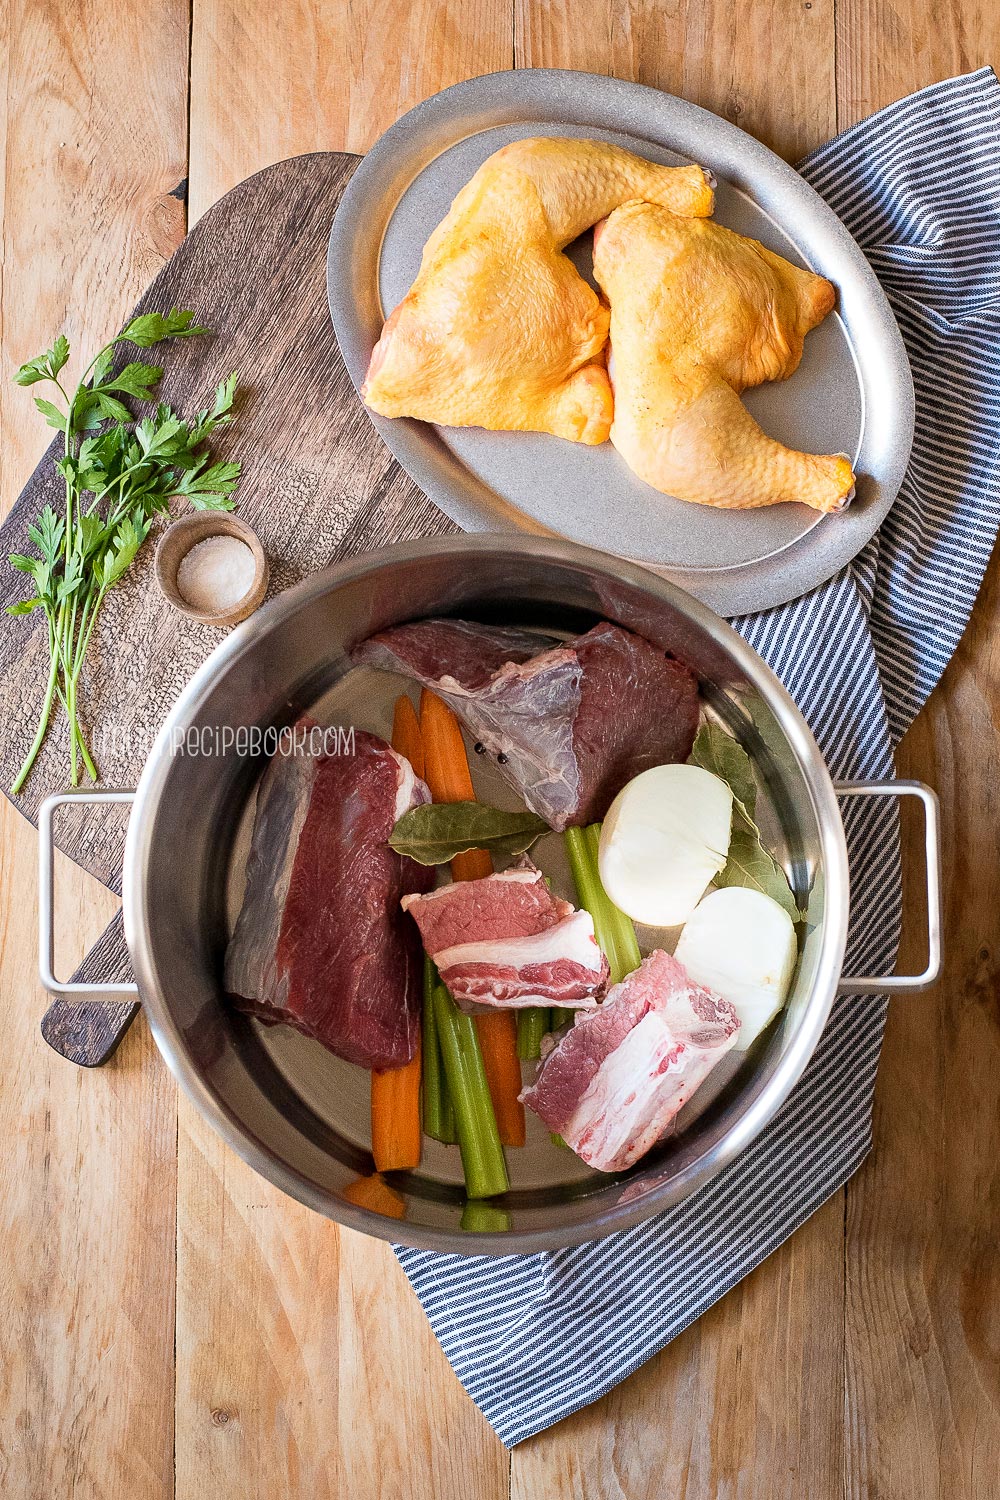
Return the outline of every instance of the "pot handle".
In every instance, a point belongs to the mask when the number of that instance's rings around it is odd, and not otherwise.
[[[51,795],[40,805],[38,817],[39,849],[39,979],[49,993],[80,1002],[100,997],[125,999],[138,997],[138,986],[133,982],[95,983],[58,981],[54,974],[54,870],[53,815],[58,807],[68,804],[131,804],[136,792],[129,790],[108,790],[104,791],[70,791]]]
[[[900,797],[911,796],[923,802],[925,822],[925,859],[927,894],[928,960],[924,971],[915,975],[903,975],[842,977],[838,987],[838,992],[865,993],[915,993],[925,990],[938,979],[942,968],[942,902],[939,800],[935,792],[923,782],[915,780],[843,782],[835,785],[837,797],[862,796]]]

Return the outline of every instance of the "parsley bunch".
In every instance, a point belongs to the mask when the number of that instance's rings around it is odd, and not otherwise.
[[[235,373],[217,387],[213,404],[186,423],[165,403],[137,423],[121,396],[149,402],[163,373],[160,367],[135,361],[113,371],[117,347],[128,342],[144,350],[167,339],[191,337],[209,331],[192,324],[192,312],[175,309],[167,314],[148,313],[137,316],[91,360],[72,396],[59,380],[71,349],[62,334],[45,353],[21,366],[14,378],[21,387],[51,381],[65,405],[36,396],[34,402],[49,424],[64,434],[63,451],[56,465],[65,480],[64,514],[47,505],[27,531],[37,555],[10,554],[10,564],[33,579],[34,596],[7,607],[16,616],[43,609],[48,627],[50,670],[36,735],[10,792],[21,790],[44,740],[57,697],[65,709],[70,724],[70,780],[78,785],[80,759],[93,781],[98,777],[77,713],[78,680],[94,626],[107,593],[123,577],[147,537],[155,514],[167,511],[172,496],[182,496],[198,509],[230,509],[241,465],[231,462],[212,462],[203,444],[213,431],[229,422],[238,377]]]

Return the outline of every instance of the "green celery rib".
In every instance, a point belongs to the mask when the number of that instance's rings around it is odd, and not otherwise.
[[[589,912],[593,920],[596,938],[610,965],[612,982],[617,982],[616,972],[619,968],[615,927],[612,917],[612,907],[600,882],[596,865],[592,858],[591,849],[586,830],[576,827],[565,830],[564,840],[580,906]]]
[[[437,980],[436,971],[430,959],[425,956],[423,976],[422,1047],[422,1078],[423,1128],[427,1135],[446,1144],[454,1144],[457,1139],[453,1107],[444,1069],[434,1012],[433,993]]]
[[[566,1026],[573,1024],[575,1019],[576,1011],[570,1008],[554,1007],[551,1010],[549,1027],[550,1031],[555,1032]]]
[[[549,1007],[532,1007],[520,1009],[517,1016],[517,1045],[518,1057],[523,1060],[537,1059],[540,1055],[541,1040],[549,1028]]]
[[[506,1165],[473,1019],[459,1011],[447,989],[439,983],[434,989],[433,1006],[445,1073],[451,1095],[468,1196],[473,1199],[487,1198],[506,1192],[509,1186]]]
[[[633,921],[610,900],[600,880],[598,860],[601,824],[588,825],[585,831],[595,877],[599,885],[610,914],[610,920],[614,927],[616,944],[621,972],[614,982],[618,982],[640,965],[642,960]]]
[[[633,922],[610,901],[600,880],[597,855],[601,825],[595,824],[586,829],[570,828],[565,831],[564,840],[580,903],[592,916],[598,943],[608,959],[612,984],[617,984],[642,961]]]

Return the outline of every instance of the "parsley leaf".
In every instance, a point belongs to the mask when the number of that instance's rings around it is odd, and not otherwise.
[[[175,309],[166,314],[155,312],[140,315],[132,320],[118,337],[122,340],[131,342],[142,348],[147,348],[168,338],[193,336],[208,333],[209,329],[192,324],[193,312]]]
[[[107,592],[123,578],[149,535],[153,517],[168,510],[172,496],[185,497],[194,508],[230,508],[240,471],[238,462],[212,461],[203,444],[214,429],[230,422],[238,380],[233,372],[216,387],[213,402],[188,423],[163,402],[138,422],[122,397],[150,403],[163,373],[162,367],[134,359],[115,371],[116,351],[127,342],[144,349],[165,340],[194,336],[209,331],[194,322],[190,310],[140,313],[97,354],[70,395],[57,380],[71,353],[67,339],[61,334],[49,350],[22,365],[13,378],[20,387],[53,380],[68,402],[65,413],[52,401],[35,396],[35,404],[49,425],[64,432],[63,451],[54,462],[66,485],[66,509],[61,515],[47,505],[27,531],[36,553],[11,553],[10,566],[33,579],[35,595],[7,606],[10,615],[26,615],[38,608],[45,610],[50,640],[50,671],[35,739],[10,791],[20,791],[43,742],[56,701],[64,706],[70,721],[70,780],[77,785],[79,756],[93,780],[98,778],[77,717],[77,686],[94,624]]]

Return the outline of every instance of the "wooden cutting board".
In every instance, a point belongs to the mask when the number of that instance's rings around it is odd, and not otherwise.
[[[182,413],[193,413],[230,370],[241,372],[237,418],[212,450],[243,463],[236,510],[258,533],[270,562],[269,598],[334,560],[400,539],[457,530],[414,485],[374,432],[339,355],[328,315],[325,285],[326,246],[333,215],[359,157],[318,152],[272,165],[234,188],[202,218],[149,288],[135,311],[189,307],[213,335],[164,345],[162,395]],[[191,676],[226,633],[188,621],[164,601],[153,576],[154,534],[123,584],[107,597],[81,681],[81,711],[104,787],[134,787],[159,726]],[[7,620],[0,644],[0,713],[7,730],[0,740],[0,775],[4,789],[13,781],[33,736],[49,660],[41,613]],[[67,1006],[56,1001],[42,1023],[43,1035],[58,1050],[88,1065],[106,1060],[136,1009],[134,1005]],[[99,808],[64,814],[57,822],[57,846],[110,888],[120,892],[126,820]],[[63,509],[63,487],[52,461],[58,438],[34,472],[0,531],[0,556],[28,550],[27,527],[46,503]],[[68,782],[68,734],[64,718],[57,718],[16,807],[34,822],[42,799]],[[73,977],[122,978],[128,965],[118,918]],[[7,604],[25,595],[25,577],[0,562],[0,603]],[[25,421],[37,420],[29,392],[24,391]]]

